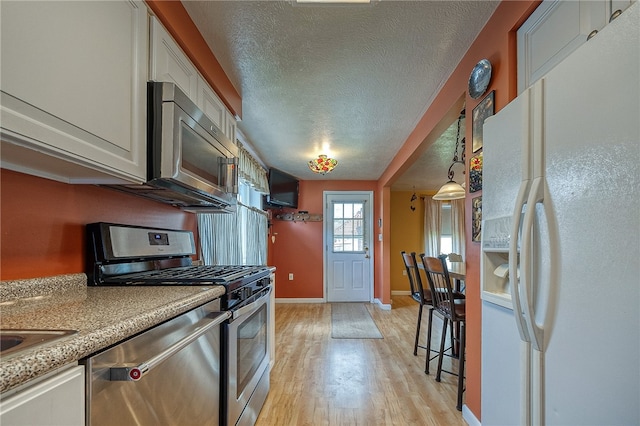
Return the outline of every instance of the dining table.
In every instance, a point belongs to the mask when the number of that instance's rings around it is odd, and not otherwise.
[[[465,281],[466,277],[466,266],[464,262],[447,262],[447,268],[451,279],[455,280],[455,290],[457,291],[464,292],[463,282]]]

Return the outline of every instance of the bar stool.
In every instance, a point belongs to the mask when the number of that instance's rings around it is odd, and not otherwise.
[[[437,355],[430,357],[432,351],[431,344],[433,310],[431,292],[428,288],[423,287],[422,281],[415,252],[409,253],[402,251],[401,253],[409,281],[411,294],[412,298],[419,303],[418,317],[417,321],[415,337],[414,350],[413,354],[417,356],[417,349],[420,348],[426,349],[427,353],[427,363],[426,373],[429,374],[429,361],[435,358]],[[426,346],[419,345],[419,341],[423,309],[424,305],[429,307],[427,341]]]
[[[432,305],[437,314],[443,318],[443,324],[436,377],[436,381],[441,382],[441,373],[444,372],[455,375],[456,374],[442,369],[442,363],[445,350],[445,342],[448,323],[451,323],[452,327],[460,325],[459,344],[459,353],[458,357],[459,363],[458,375],[457,409],[462,411],[462,397],[464,390],[464,381],[466,326],[466,300],[463,298],[457,298],[450,279],[446,263],[446,254],[437,258],[421,255],[421,258],[430,288],[432,297]]]

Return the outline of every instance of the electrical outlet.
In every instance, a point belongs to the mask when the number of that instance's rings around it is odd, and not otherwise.
[[[405,270],[403,270],[402,273],[405,277],[407,275],[407,271]]]
[[[289,273],[288,279],[291,280],[295,279],[294,278],[294,277],[293,273]]]

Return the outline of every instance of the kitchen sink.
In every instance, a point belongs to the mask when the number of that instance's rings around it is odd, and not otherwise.
[[[57,330],[35,329],[0,329],[0,355],[5,356],[11,353],[17,352],[38,345],[51,342],[71,335],[78,332],[75,330]]]

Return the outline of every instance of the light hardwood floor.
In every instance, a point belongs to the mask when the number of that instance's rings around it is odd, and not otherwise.
[[[391,311],[385,311],[369,303],[367,307],[384,337],[383,339],[331,339],[331,304],[276,304],[276,360],[272,370],[270,392],[257,421],[256,426],[321,425],[466,425],[460,412],[456,410],[456,376],[444,374],[440,383],[435,381],[436,359],[431,362],[431,375],[424,374],[425,349],[419,349],[418,356],[413,356],[413,343],[418,306],[409,296],[394,296]],[[435,320],[432,345],[438,345],[441,320]],[[447,369],[457,366],[457,362],[444,358]],[[427,310],[423,316],[423,341],[426,335]]]

